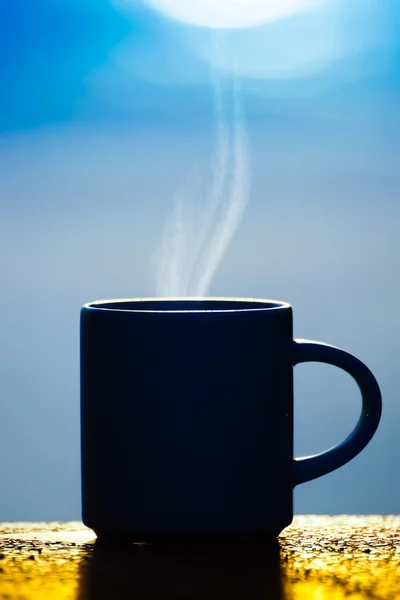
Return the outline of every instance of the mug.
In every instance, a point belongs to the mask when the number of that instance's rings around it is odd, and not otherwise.
[[[293,520],[292,487],[328,473],[350,461],[368,444],[377,429],[381,413],[381,394],[376,380],[368,368],[354,356],[336,347],[313,341],[293,339],[292,308],[286,302],[236,298],[157,298],[99,301],[86,304],[81,311],[81,437],[83,522],[101,538],[144,541],[182,539],[235,539],[248,540],[274,538]],[[307,361],[329,363],[346,371],[356,380],[362,394],[362,412],[355,429],[343,443],[320,454],[303,458],[293,458],[293,366]]]

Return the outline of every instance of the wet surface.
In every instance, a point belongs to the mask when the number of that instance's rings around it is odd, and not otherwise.
[[[170,598],[176,600],[187,598],[209,600],[214,598],[280,600],[393,600],[400,597],[400,517],[360,516],[327,517],[323,516],[299,516],[280,537],[278,543],[265,547],[160,548],[137,545],[126,547],[105,547],[95,543],[95,535],[80,523],[13,523],[0,525],[0,600],[35,600],[49,598],[64,600],[95,600],[135,598],[134,600]]]

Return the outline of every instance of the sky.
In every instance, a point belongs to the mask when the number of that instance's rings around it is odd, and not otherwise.
[[[380,429],[365,451],[342,469],[295,489],[296,513],[399,513],[400,485],[394,476],[400,457],[397,428],[400,411],[397,399],[400,282],[399,189],[400,101],[399,37],[400,8],[395,0],[326,1],[322,7],[251,28],[218,32],[173,21],[141,2],[93,0],[32,0],[0,4],[0,238],[2,290],[0,304],[0,516],[1,520],[67,520],[80,518],[79,406],[79,309],[83,303],[100,298],[153,296],[156,292],[156,274],[164,228],[178,191],[194,204],[211,175],[216,136],[215,109],[215,80],[226,93],[235,75],[239,83],[252,175],[250,195],[243,216],[210,286],[210,295],[262,297],[289,301],[294,308],[294,335],[336,344],[355,354],[371,368],[381,385],[384,407]],[[334,367],[312,364],[295,368],[295,451],[298,456],[321,451],[345,438],[359,417],[360,401],[355,383]]]

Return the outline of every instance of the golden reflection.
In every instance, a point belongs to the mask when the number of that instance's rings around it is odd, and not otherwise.
[[[0,600],[36,600],[50,598],[56,600],[99,600],[135,597],[158,600],[168,597],[175,598],[247,600],[394,600],[400,598],[400,517],[351,517],[300,516],[279,538],[279,546],[272,544],[269,548],[203,549],[194,550],[140,547],[118,548],[102,547],[94,543],[94,534],[80,523],[39,523],[3,524],[0,528]]]
[[[398,600],[400,596],[400,517],[364,516],[340,516],[336,517],[316,516],[298,516],[290,527],[280,535],[282,574],[286,600]]]
[[[40,600],[44,599],[65,600],[75,600],[78,594],[79,566],[82,560],[87,560],[88,553],[93,544],[87,543],[94,538],[94,534],[80,523],[10,523],[0,525],[0,600]]]

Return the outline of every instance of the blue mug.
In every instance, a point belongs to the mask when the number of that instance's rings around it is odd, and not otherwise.
[[[235,298],[173,299],[156,298],[100,301],[87,304],[81,309],[81,430],[83,522],[101,538],[147,541],[181,539],[236,539],[250,540],[276,537],[293,519],[292,487],[330,472],[351,460],[368,444],[377,429],[381,413],[381,395],[376,379],[361,361],[341,349],[318,342],[293,339],[292,307],[284,302]],[[332,364],[348,372],[357,382],[362,394],[362,413],[354,430],[344,442],[326,452],[305,458],[293,458],[293,366],[308,361]]]

